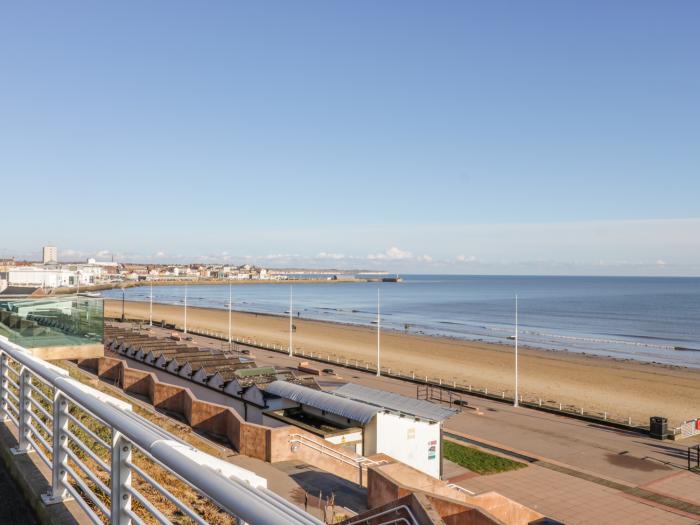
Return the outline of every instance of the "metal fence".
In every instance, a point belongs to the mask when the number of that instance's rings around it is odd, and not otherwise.
[[[519,395],[519,403],[523,406],[560,414],[594,420],[604,424],[628,428],[634,430],[646,431],[650,428],[647,423],[634,419],[630,416],[603,411],[588,410],[583,407],[537,397]],[[446,395],[449,399],[449,392],[472,395],[496,401],[513,403],[513,394],[503,390],[490,390],[486,387],[460,382],[455,379],[448,380],[441,378],[418,374],[413,371],[407,372],[386,367],[381,367],[381,375],[408,381],[421,385],[445,390]],[[338,365],[364,372],[376,373],[376,364],[366,361],[342,357],[335,354],[307,351],[300,349],[294,349],[294,356],[311,359],[323,363]],[[234,338],[235,342],[263,349],[288,354],[288,347],[283,345],[268,344],[245,338]]]
[[[318,525],[323,523],[267,489],[267,481],[249,471],[198,450],[133,412],[129,404],[91,388],[69,377],[68,372],[32,356],[22,347],[0,337],[0,417],[5,424],[14,424],[18,433],[18,445],[11,451],[15,454],[35,454],[51,473],[51,491],[42,497],[47,506],[73,498],[93,523],[123,525],[161,523],[222,523],[276,525],[280,523]]]
[[[522,406],[559,414],[591,420],[607,425],[645,432],[649,430],[648,421],[635,420],[632,416],[619,413],[587,409],[585,407],[537,397],[520,395],[519,402]],[[386,367],[381,367],[381,374],[387,376],[429,386],[437,387],[460,394],[467,394],[497,401],[513,403],[513,393],[499,389],[495,390],[482,386],[458,381],[454,379],[447,379],[418,374],[414,371],[407,372]],[[309,351],[294,347],[293,356],[311,359],[323,363],[339,365],[349,368],[372,373],[376,372],[376,364],[368,361],[344,357],[334,354]],[[289,345],[265,343],[252,338],[234,336],[231,340],[233,344],[240,344],[285,354],[289,353]],[[194,328],[189,328],[187,333],[227,341],[227,335],[217,331]],[[173,325],[176,330],[182,330],[181,326]],[[131,322],[140,323],[136,319]]]
[[[685,421],[678,427],[672,429],[671,433],[675,436],[679,436],[684,439],[695,436],[700,434],[700,420],[697,418]]]

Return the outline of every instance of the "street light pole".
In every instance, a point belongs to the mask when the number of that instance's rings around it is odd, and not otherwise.
[[[149,326],[153,326],[153,286],[151,282],[150,286],[150,290],[149,311]]]
[[[229,281],[229,291],[228,314],[228,340],[230,348],[232,341],[232,285]]]
[[[292,313],[293,305],[293,287],[294,286],[290,285],[290,295],[289,318],[289,357],[293,357],[293,334],[292,336],[293,328],[293,311]]]
[[[123,293],[122,302],[122,310],[121,321],[124,322],[125,320],[125,289],[126,288],[122,287],[122,295]]]
[[[380,350],[380,337],[381,327],[380,304],[380,289],[378,286],[377,293],[377,367],[376,376],[380,377],[381,373]]]
[[[519,407],[519,395],[518,372],[518,312],[518,297],[516,293],[515,298],[515,386],[514,407]]]
[[[187,285],[185,282],[184,308],[184,334],[187,334]]]

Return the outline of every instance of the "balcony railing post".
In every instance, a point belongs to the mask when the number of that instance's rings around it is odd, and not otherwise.
[[[68,413],[68,400],[61,392],[56,389],[54,393],[53,401],[52,456],[52,484],[50,493],[42,497],[43,501],[47,505],[64,501],[70,497],[66,488],[67,476],[66,466],[68,460],[68,456],[64,449],[67,447]]]
[[[18,446],[11,449],[11,452],[16,455],[30,452],[32,448],[30,440],[29,422],[30,418],[29,413],[31,410],[31,404],[30,400],[31,394],[31,390],[28,385],[31,381],[30,373],[25,366],[21,366],[19,373],[19,414],[18,442]]]
[[[131,525],[131,519],[127,511],[131,510],[132,498],[128,489],[131,485],[132,473],[126,462],[131,462],[132,452],[132,444],[119,432],[113,428],[112,432],[111,455],[111,514],[110,525]]]
[[[5,422],[11,420],[7,414],[9,410],[8,405],[8,397],[7,393],[9,385],[7,378],[7,354],[4,352],[0,352],[0,401],[1,405],[0,412],[0,421]]]

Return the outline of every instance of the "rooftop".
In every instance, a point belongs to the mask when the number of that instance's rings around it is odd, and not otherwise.
[[[267,386],[266,393],[276,395],[306,405],[357,421],[363,424],[370,422],[380,409],[355,401],[349,399],[345,399],[327,392],[316,390],[303,386],[284,381],[274,381]]]
[[[366,424],[379,412],[387,411],[436,422],[440,422],[454,415],[456,411],[431,403],[384,391],[349,383],[342,386],[333,392],[327,392],[313,389],[287,381],[275,381],[267,385],[266,392],[281,397]]]
[[[333,395],[379,407],[383,409],[437,422],[443,421],[456,414],[455,410],[446,408],[427,401],[420,400],[387,391],[375,389],[352,383],[346,383],[334,391]]]

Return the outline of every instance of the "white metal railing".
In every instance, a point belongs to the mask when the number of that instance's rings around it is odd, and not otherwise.
[[[299,444],[307,447],[326,455],[328,455],[342,462],[359,468],[363,467],[380,465],[388,462],[383,460],[378,461],[362,456],[353,456],[339,451],[307,436],[295,433],[289,436],[291,445]]]
[[[207,524],[206,517],[209,513],[217,519],[223,514],[233,518],[235,522],[265,525],[289,524],[322,525],[320,521],[268,490],[266,480],[251,472],[209,455],[185,443],[149,421],[132,412],[131,405],[89,387],[69,377],[68,372],[32,356],[23,348],[0,336],[0,420],[17,428],[18,445],[11,451],[15,454],[35,454],[51,472],[51,490],[42,498],[47,505],[73,498],[94,524],[137,525],[148,523],[181,523],[184,517],[200,525]],[[198,494],[208,499],[205,511],[201,501],[197,501],[198,512],[187,502],[200,499]]]
[[[447,487],[451,488],[459,492],[465,493],[469,495],[475,495],[475,493],[465,488],[454,483],[449,483],[448,482]]]
[[[698,418],[693,419],[684,421],[680,426],[676,427],[671,430],[672,435],[676,436],[679,435],[683,438],[688,438],[700,434],[700,429],[697,424]]]
[[[346,454],[328,446],[317,440],[312,439],[307,436],[297,433],[289,434],[289,442],[294,452],[294,446],[303,446],[323,456],[324,455],[342,463],[357,469],[358,478],[357,483],[362,486],[363,484],[363,475],[369,466],[376,466],[388,463],[386,460],[373,460],[363,456],[354,456]]]
[[[380,512],[364,515],[359,519],[347,522],[347,525],[357,525],[371,521],[379,525],[387,525],[400,523],[404,523],[408,525],[419,525],[415,517],[410,508],[406,505],[399,505]],[[402,510],[409,515],[410,521],[404,517],[394,518],[390,514],[397,514],[399,510]],[[379,521],[379,518],[385,517],[386,515],[385,521]]]

